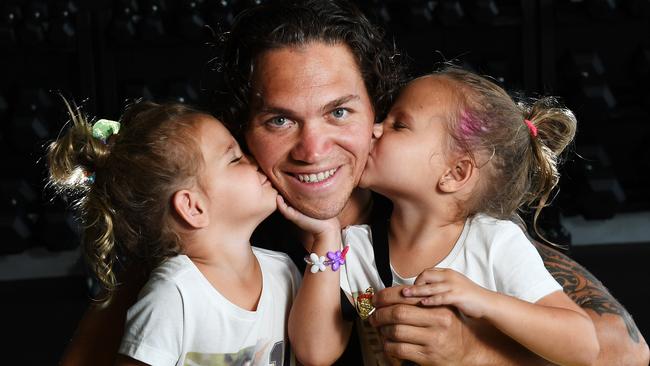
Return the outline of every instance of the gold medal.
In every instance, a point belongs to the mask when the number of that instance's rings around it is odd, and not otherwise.
[[[363,320],[367,319],[375,310],[375,309],[372,303],[372,298],[374,294],[374,289],[370,286],[364,293],[357,296],[357,310],[360,316]]]

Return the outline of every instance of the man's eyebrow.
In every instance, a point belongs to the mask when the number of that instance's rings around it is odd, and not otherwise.
[[[292,115],[293,112],[290,110],[285,108],[269,105],[263,105],[255,111],[255,114],[269,114],[288,115]]]
[[[292,110],[285,108],[266,104],[262,104],[257,110],[256,108],[255,114],[274,114],[286,116],[292,117],[294,113]],[[351,94],[336,99],[331,101],[324,105],[321,109],[323,111],[327,111],[333,109],[351,101],[355,101],[360,99],[360,96],[355,94]]]
[[[359,100],[360,96],[355,94],[351,94],[336,99],[330,102],[323,106],[322,111],[327,111],[338,107],[346,103],[353,101]]]

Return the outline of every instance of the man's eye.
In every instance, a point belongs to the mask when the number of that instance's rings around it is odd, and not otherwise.
[[[407,127],[406,125],[399,121],[395,121],[392,126],[394,130],[397,130],[402,129]]]
[[[331,112],[332,116],[333,116],[338,119],[344,118],[349,112],[344,108],[336,108]]]
[[[289,120],[285,117],[275,117],[268,120],[267,123],[269,125],[272,127],[282,127],[286,126],[289,122]]]

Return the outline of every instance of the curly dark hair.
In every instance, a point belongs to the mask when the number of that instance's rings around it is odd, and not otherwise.
[[[389,108],[394,96],[405,80],[404,71],[395,48],[385,42],[383,31],[372,25],[356,6],[347,1],[337,0],[279,0],[266,3],[245,10],[238,14],[229,33],[225,34],[221,55],[218,59],[222,87],[217,89],[213,106],[234,134],[240,136],[245,131],[249,117],[251,82],[256,60],[263,52],[284,47],[300,46],[315,41],[330,44],[345,44],[350,48],[358,65],[374,107],[376,121],[381,120]]]

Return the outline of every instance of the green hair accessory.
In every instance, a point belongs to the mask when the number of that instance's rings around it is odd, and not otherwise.
[[[100,119],[93,124],[92,129],[92,133],[93,137],[99,139],[105,144],[109,137],[118,133],[120,129],[120,123],[116,121],[105,119]]]

